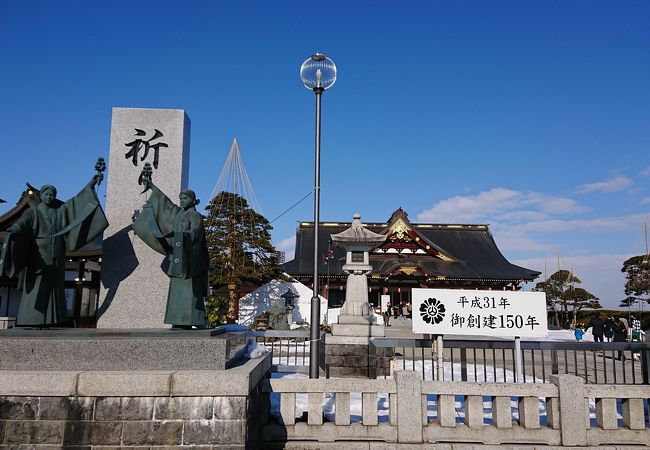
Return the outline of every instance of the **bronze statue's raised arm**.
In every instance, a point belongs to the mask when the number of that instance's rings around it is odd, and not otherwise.
[[[99,174],[94,175],[90,180],[88,184],[89,187],[94,188],[96,187],[94,186],[101,184],[104,178],[103,174],[99,173]]]
[[[95,167],[96,173],[91,179],[88,184],[89,187],[93,188],[97,185],[100,185],[104,178],[103,173],[106,169],[106,166],[104,158],[98,157]]]

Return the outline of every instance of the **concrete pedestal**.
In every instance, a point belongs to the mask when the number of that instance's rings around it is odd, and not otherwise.
[[[384,337],[384,325],[376,325],[374,316],[362,316],[342,314],[338,316],[338,323],[332,325],[332,336],[355,336],[364,338],[367,337]]]
[[[371,351],[370,341],[369,337],[341,336],[327,335],[326,342],[325,365],[330,377],[353,378],[365,377],[366,378],[373,378],[380,376],[389,375],[390,361],[393,355],[393,348],[375,348]]]
[[[43,330],[21,329],[0,330],[0,370],[23,370],[46,371],[76,370],[81,371],[160,370],[223,370],[236,362],[242,355],[247,333],[224,333],[217,330],[141,330],[53,329]]]

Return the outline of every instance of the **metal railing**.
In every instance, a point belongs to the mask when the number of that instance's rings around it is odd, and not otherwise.
[[[369,348],[370,360],[369,376],[374,378],[380,372],[377,368],[386,365],[385,356],[378,349],[392,349],[393,354],[390,358],[391,372],[397,370],[414,370],[421,373],[424,380],[492,382],[511,382],[517,380],[530,383],[548,383],[551,374],[572,374],[583,378],[586,383],[601,384],[647,384],[650,371],[650,344],[637,342],[621,343],[603,343],[536,341],[520,341],[521,375],[517,377],[515,342],[504,340],[472,340],[444,339],[442,353],[438,351],[436,339],[398,339],[376,338],[371,340]]]
[[[310,336],[308,330],[268,330],[264,331],[253,331],[249,334],[254,337],[257,342],[265,346],[272,354],[273,358],[272,371],[274,372],[309,373],[310,349]],[[323,345],[320,345],[319,366],[324,369],[325,361],[325,332],[320,332],[320,338]]]
[[[617,343],[562,342],[552,341],[520,341],[521,372],[518,378],[517,373],[515,342],[507,340],[482,340],[444,339],[441,352],[436,348],[436,339],[404,339],[372,338],[369,347],[369,378],[385,378],[397,370],[412,370],[421,373],[423,380],[491,382],[513,382],[517,380],[528,383],[548,383],[551,374],[571,374],[581,377],[589,384],[649,384],[648,377],[650,370],[650,343],[631,342]],[[273,372],[308,374],[309,360],[309,332],[300,330],[268,330],[249,332],[257,341],[266,346],[273,356]],[[325,370],[325,346],[322,344],[319,365]],[[390,366],[390,370],[380,369]],[[322,343],[325,334],[321,333]]]

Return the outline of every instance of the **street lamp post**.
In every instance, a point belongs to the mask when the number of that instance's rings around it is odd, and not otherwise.
[[[320,141],[321,119],[321,99],[323,92],[333,86],[336,80],[336,67],[333,61],[322,54],[316,53],[307,59],[300,68],[300,77],[305,87],[316,94],[316,118],[315,141],[315,171],[314,194],[314,249],[313,262],[314,266],[313,275],[313,296],[311,300],[310,339],[310,378],[319,378],[320,319],[320,304],[318,292],[318,271],[319,257],[318,242],[320,195]]]

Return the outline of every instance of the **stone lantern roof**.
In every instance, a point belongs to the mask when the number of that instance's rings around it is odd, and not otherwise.
[[[388,236],[376,233],[369,230],[365,227],[361,221],[361,215],[357,213],[353,215],[353,220],[351,227],[337,234],[330,234],[331,240],[335,245],[341,246],[345,246],[345,244],[351,244],[376,246],[384,242]]]

